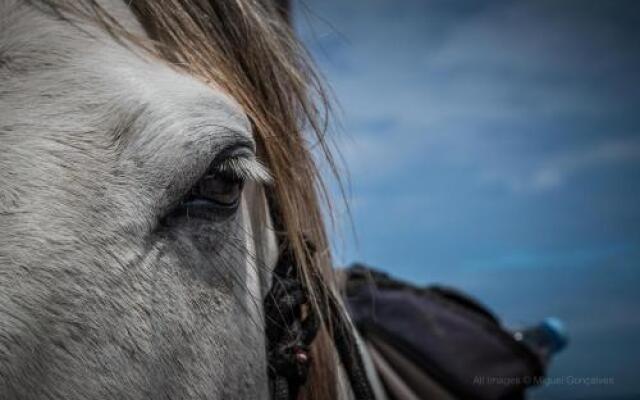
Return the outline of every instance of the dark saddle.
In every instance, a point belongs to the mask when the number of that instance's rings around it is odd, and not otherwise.
[[[527,389],[542,382],[550,357],[566,345],[566,338],[558,327],[546,322],[522,331],[510,331],[504,328],[494,314],[478,302],[460,291],[439,286],[419,287],[394,279],[387,274],[359,265],[346,269],[346,302],[353,321],[364,339],[390,399],[455,399],[508,400],[523,399]]]

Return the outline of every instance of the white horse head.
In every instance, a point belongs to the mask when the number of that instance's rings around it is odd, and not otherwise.
[[[0,0],[0,399],[169,399],[264,398],[268,396],[262,299],[269,284],[269,270],[277,256],[264,189],[266,183],[282,218],[277,224],[302,259],[302,232],[324,248],[326,244],[316,196],[317,175],[300,124],[305,117],[318,129],[310,88],[314,79],[283,23],[255,0],[215,2],[190,0],[160,2],[110,0],[92,1]],[[316,398],[335,396],[335,374],[325,338],[316,344],[314,374],[309,391]],[[304,267],[320,275],[330,259],[323,251]]]

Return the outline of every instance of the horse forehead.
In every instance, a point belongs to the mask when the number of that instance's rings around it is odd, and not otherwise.
[[[78,62],[81,73],[77,75],[82,85],[90,84],[95,79],[99,80],[100,89],[111,101],[115,100],[122,103],[148,107],[160,113],[170,115],[174,118],[188,123],[190,119],[197,119],[196,123],[223,126],[235,131],[241,131],[247,134],[251,131],[251,125],[247,116],[242,107],[227,93],[215,85],[205,83],[188,74],[173,68],[161,60],[153,59],[127,48],[110,38],[92,50],[81,50]]]
[[[88,68],[87,80],[91,80],[96,71],[100,77],[102,88],[108,97],[126,105],[143,106],[160,115],[171,115],[175,122],[181,121],[187,124],[224,126],[232,131],[242,132],[249,136],[251,126],[248,118],[241,106],[230,96],[215,86],[206,84],[191,76],[171,68],[162,61],[143,59],[130,52],[122,52],[118,49],[112,49],[116,54],[108,58],[103,54],[87,54],[87,61],[94,66]]]
[[[20,3],[11,1],[0,4],[0,13],[6,16],[0,23],[0,66],[4,63],[9,66],[4,72],[0,67],[0,75],[19,75],[26,72],[30,78],[27,83],[21,78],[19,84],[26,89],[20,97],[25,97],[31,92],[37,96],[47,91],[59,93],[73,91],[79,92],[77,97],[67,96],[61,107],[79,109],[78,104],[119,102],[125,107],[147,106],[161,113],[170,112],[175,119],[199,117],[199,123],[208,118],[211,124],[227,126],[236,131],[251,132],[251,124],[242,107],[229,95],[215,85],[206,84],[158,59],[154,59],[142,52],[124,44],[94,26],[79,26],[57,18]],[[145,37],[145,33],[128,6],[122,0],[99,0],[100,5],[134,35]]]

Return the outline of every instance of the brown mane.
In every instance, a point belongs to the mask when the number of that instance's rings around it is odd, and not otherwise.
[[[329,248],[322,215],[321,199],[329,206],[329,198],[311,151],[313,143],[337,177],[335,165],[325,133],[329,107],[325,90],[304,49],[295,38],[283,15],[271,2],[255,0],[126,0],[152,41],[142,39],[127,31],[99,5],[99,0],[41,0],[55,9],[97,22],[119,39],[134,43],[175,66],[226,91],[242,105],[252,122],[261,157],[273,176],[273,183],[269,195],[278,217],[277,226],[293,249],[313,298],[317,301],[325,301],[314,288],[318,283],[334,287]],[[313,345],[312,354],[314,365],[303,396],[307,399],[335,399],[337,390],[336,360],[327,331],[323,329]],[[311,240],[318,251],[310,258],[304,238]]]

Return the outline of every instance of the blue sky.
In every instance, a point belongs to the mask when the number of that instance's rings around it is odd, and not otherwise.
[[[350,198],[357,240],[346,230],[336,239],[340,263],[363,261],[418,283],[442,282],[466,289],[496,310],[512,326],[531,323],[552,314],[565,320],[572,335],[571,347],[554,363],[551,373],[557,376],[612,376],[616,383],[606,387],[548,386],[536,393],[541,399],[599,398],[640,393],[637,371],[640,350],[640,232],[640,3],[632,1],[556,1],[310,0],[296,3],[294,16],[298,30],[333,89],[341,107],[338,144],[351,175]]]

